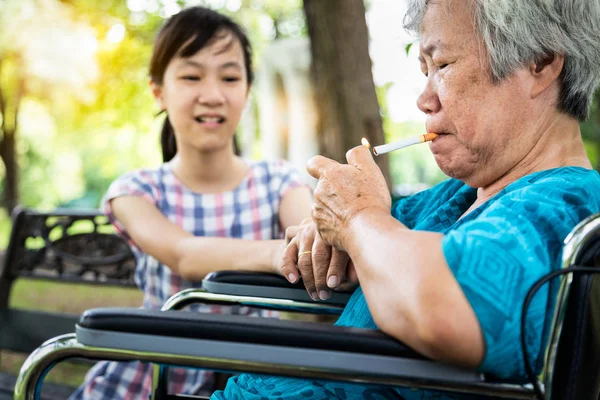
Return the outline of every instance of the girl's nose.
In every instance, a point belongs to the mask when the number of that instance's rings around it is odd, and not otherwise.
[[[205,105],[212,106],[217,106],[223,104],[225,100],[223,93],[220,86],[218,82],[210,81],[206,80],[199,90],[198,98],[198,102]]]

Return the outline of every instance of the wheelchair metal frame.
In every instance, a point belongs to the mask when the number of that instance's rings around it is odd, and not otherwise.
[[[98,360],[130,361],[136,360],[174,366],[232,371],[261,373],[308,378],[329,379],[338,381],[405,386],[416,388],[446,390],[457,393],[467,393],[519,399],[530,399],[536,397],[530,385],[521,385],[492,383],[479,381],[446,383],[435,382],[424,377],[413,380],[390,373],[377,375],[360,373],[355,369],[326,369],[317,365],[299,367],[291,364],[241,360],[222,358],[212,355],[171,354],[166,352],[146,351],[86,346],[78,342],[75,333],[58,337],[44,343],[41,347],[31,354],[22,367],[15,389],[15,400],[32,400],[38,398],[41,387],[41,382],[49,370],[57,363],[68,358],[81,357]],[[557,350],[565,316],[568,296],[572,280],[571,275],[562,279],[557,298],[550,335],[544,354],[544,367],[541,377],[547,400],[552,400],[552,380],[556,365]],[[332,308],[318,303],[310,304],[261,298],[246,298],[242,296],[217,295],[197,290],[190,290],[175,295],[165,304],[164,309],[176,309],[195,302],[241,303],[248,306],[250,301],[262,305],[305,307],[313,311],[322,308]],[[562,263],[563,268],[572,265],[584,247],[592,240],[600,236],[600,213],[589,217],[576,226],[565,240]],[[411,360],[427,362],[432,367],[443,367],[443,364],[424,360]],[[301,351],[310,352],[310,350],[297,349]]]

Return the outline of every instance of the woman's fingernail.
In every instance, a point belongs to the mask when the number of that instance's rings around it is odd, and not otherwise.
[[[333,275],[328,278],[327,283],[328,287],[333,288],[337,287],[338,283],[338,281],[337,276]]]
[[[325,300],[329,299],[331,295],[329,291],[323,290],[322,289],[319,293],[319,296],[321,300]]]
[[[288,276],[288,280],[292,283],[296,283],[296,276],[292,273],[291,272]]]
[[[312,292],[311,294],[310,292],[310,297],[314,300],[316,301],[320,299],[319,298],[317,294],[317,292]]]

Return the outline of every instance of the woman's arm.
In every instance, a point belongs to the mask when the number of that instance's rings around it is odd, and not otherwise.
[[[122,224],[133,240],[142,250],[170,268],[185,279],[199,281],[211,272],[221,270],[240,270],[279,273],[278,267],[285,244],[285,240],[249,240],[229,238],[203,237],[196,237],[170,221],[152,204],[140,197],[134,196],[122,196],[111,200],[111,206],[116,219]]]
[[[384,179],[368,150],[360,146],[347,153],[348,165],[343,165],[319,156],[311,158],[307,169],[311,175],[319,180],[315,193],[315,202],[312,215],[321,237],[339,250],[346,251],[352,260],[375,323],[386,333],[397,338],[416,350],[432,358],[473,367],[478,366],[483,359],[485,351],[483,335],[478,319],[446,262],[442,249],[442,235],[437,233],[411,231],[390,215],[391,199]]]
[[[367,211],[357,214],[350,224],[346,242],[346,249],[354,263],[366,299],[375,322],[382,331],[404,342],[419,352],[432,358],[460,364],[470,367],[476,367],[482,362],[485,352],[484,338],[477,317],[446,262],[442,249],[442,234],[430,232],[411,231],[390,215],[382,212]]]

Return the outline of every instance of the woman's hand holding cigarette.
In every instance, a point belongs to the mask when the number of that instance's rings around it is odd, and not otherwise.
[[[308,173],[319,181],[314,193],[315,201],[312,214],[318,232],[325,242],[342,251],[346,251],[346,239],[351,222],[356,215],[367,210],[376,210],[390,215],[391,203],[391,197],[384,178],[379,168],[374,161],[368,149],[363,146],[357,146],[346,153],[348,164],[341,164],[321,156],[316,156],[310,159],[307,166]]]
[[[315,225],[312,220],[299,226],[290,227],[286,231],[286,238],[289,242],[283,253],[280,273],[287,278],[290,282],[295,283],[301,277],[310,296],[315,300],[327,300],[331,295],[331,289],[340,290],[347,290],[355,287],[358,281],[352,264],[347,254],[332,247],[324,241],[318,233]]]

